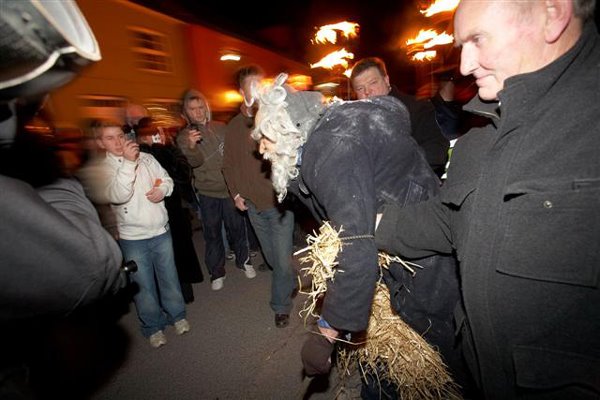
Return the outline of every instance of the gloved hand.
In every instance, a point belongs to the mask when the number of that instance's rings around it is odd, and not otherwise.
[[[321,334],[310,334],[304,343],[301,352],[301,357],[306,375],[311,376],[329,373],[332,365],[331,359],[334,348],[334,344]]]

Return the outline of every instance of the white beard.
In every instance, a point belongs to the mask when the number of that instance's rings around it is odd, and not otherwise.
[[[298,175],[298,169],[296,165],[296,157],[291,157],[287,155],[273,152],[265,152],[263,158],[271,162],[271,178],[274,189],[277,194],[278,201],[281,203],[287,194],[287,188],[289,181]]]

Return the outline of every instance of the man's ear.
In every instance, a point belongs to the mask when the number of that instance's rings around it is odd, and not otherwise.
[[[545,0],[544,5],[545,5],[546,19],[544,30],[544,36],[547,43],[554,43],[559,39],[569,24],[573,22],[574,14],[573,5],[573,1],[555,0]]]
[[[95,139],[97,147],[103,150],[107,150],[106,149],[101,139],[99,138],[97,138]]]

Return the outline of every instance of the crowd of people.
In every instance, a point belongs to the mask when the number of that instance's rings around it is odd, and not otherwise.
[[[202,281],[204,264],[213,291],[224,289],[228,258],[249,280],[256,277],[250,242],[255,235],[271,278],[270,303],[276,328],[288,327],[297,281],[292,261],[295,214],[290,200],[302,203],[318,223],[327,221],[344,235],[335,278],[328,280],[314,331],[308,334],[301,356],[307,375],[329,374],[337,343],[362,337],[368,326],[376,283],[381,278],[389,289],[391,308],[438,352],[465,399],[590,399],[600,397],[600,131],[599,120],[600,37],[593,21],[596,0],[494,1],[462,0],[454,17],[455,41],[461,47],[460,74],[473,77],[479,91],[464,109],[487,120],[463,134],[458,127],[463,115],[444,91],[431,100],[421,100],[397,90],[380,58],[370,57],[357,61],[349,78],[356,100],[326,102],[318,91],[294,91],[284,73],[264,84],[265,72],[257,65],[243,66],[233,78],[243,99],[238,113],[225,123],[213,120],[207,96],[189,88],[181,97],[181,127],[172,135],[153,117],[144,117],[127,129],[122,121],[99,119],[89,126],[89,159],[65,170],[29,139],[23,127],[46,93],[68,80],[28,73],[1,86],[0,178],[3,219],[1,237],[18,236],[17,244],[2,241],[3,264],[0,270],[0,327],[5,328],[2,344],[50,318],[63,318],[130,289],[142,334],[155,349],[168,343],[164,330],[171,325],[179,336],[194,328],[186,317],[186,305],[194,301],[194,284]],[[0,362],[0,395],[27,395],[27,359],[22,357],[23,348],[15,345]],[[378,377],[381,371],[362,365],[362,399],[403,399],[403,388]],[[419,264],[416,274],[394,262],[384,271],[377,266],[379,250]],[[192,215],[201,223],[205,249],[202,264],[193,243]],[[93,50],[76,51],[80,65],[97,59]],[[82,19],[73,3],[63,2],[73,25]],[[72,46],[47,51],[62,58]],[[43,174],[32,173],[32,158],[43,167]],[[82,44],[95,42],[90,30]],[[458,139],[449,160],[450,140]],[[28,12],[46,15],[37,5]],[[49,66],[54,75],[65,71]],[[40,273],[40,259],[47,273]]]

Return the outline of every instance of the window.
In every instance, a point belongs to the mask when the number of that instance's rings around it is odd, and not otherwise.
[[[180,115],[181,111],[181,103],[179,100],[169,99],[147,99],[143,104],[155,121],[159,122],[162,126],[180,126],[182,123]]]
[[[166,36],[157,32],[154,32],[144,28],[134,27],[129,28],[132,38],[132,49],[134,53],[137,67],[142,70],[159,73],[172,73],[172,66],[170,52]]]
[[[127,99],[123,97],[98,95],[83,95],[79,97],[79,102],[81,117],[86,120],[97,119],[109,119],[118,121],[122,121],[124,118],[124,110],[128,103]]]

